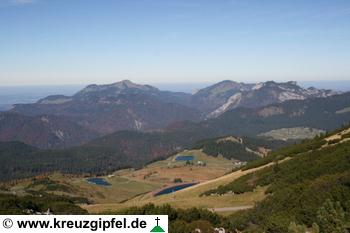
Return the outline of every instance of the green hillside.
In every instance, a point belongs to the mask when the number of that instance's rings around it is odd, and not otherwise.
[[[293,158],[280,164],[277,159],[274,166],[243,176],[227,185],[208,191],[203,195],[223,194],[228,192],[243,193],[251,191],[255,189],[259,186],[268,186],[267,192],[268,196],[265,200],[257,204],[254,209],[238,213],[230,217],[231,224],[240,230],[244,230],[248,232],[288,232],[288,227],[294,223],[308,227],[317,224],[320,228],[321,232],[332,232],[327,230],[327,225],[332,224],[331,222],[327,222],[320,216],[322,211],[332,205],[339,206],[339,211],[344,212],[344,216],[340,219],[337,227],[347,228],[350,218],[350,150],[349,134],[343,134],[337,145],[330,140],[327,143],[324,138],[315,139],[313,144],[314,146],[313,150],[306,150],[303,144],[296,145],[288,149],[288,156]],[[286,149],[274,153],[284,154]],[[320,142],[326,143],[327,146],[320,146]],[[345,231],[331,231],[334,232],[347,232]]]

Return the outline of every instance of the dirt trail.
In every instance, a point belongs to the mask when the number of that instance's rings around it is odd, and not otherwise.
[[[208,210],[212,211],[213,212],[232,212],[242,210],[250,209],[254,207],[255,206],[250,205],[248,206],[240,206],[230,207],[214,208],[209,208]]]

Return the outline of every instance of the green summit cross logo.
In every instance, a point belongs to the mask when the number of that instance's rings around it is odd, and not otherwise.
[[[165,232],[162,227],[159,226],[159,220],[160,220],[158,217],[154,220],[156,220],[157,224],[151,231],[152,232]]]

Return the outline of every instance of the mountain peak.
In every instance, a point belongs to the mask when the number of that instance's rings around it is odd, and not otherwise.
[[[154,87],[148,85],[136,84],[129,80],[124,80],[110,84],[101,85],[97,85],[95,84],[89,85],[79,92],[78,91],[77,95],[84,95],[88,93],[102,93],[117,94],[133,89],[139,91],[157,91],[158,89]]]
[[[232,90],[236,91],[240,91],[241,89],[245,89],[245,85],[247,85],[243,83],[239,83],[231,80],[226,80],[219,82],[203,89],[199,90],[195,95],[199,96],[200,95],[216,95]]]
[[[307,98],[326,97],[334,94],[334,92],[328,90],[310,89],[305,89],[297,84],[295,81],[283,82],[267,81],[253,84],[236,82],[228,80],[225,80],[203,89],[197,92],[194,96],[199,99],[198,103],[202,105],[208,117],[216,117],[229,110],[239,107],[243,107],[254,108],[268,105],[274,103],[278,103],[290,100],[302,100]]]
[[[138,84],[131,82],[133,81],[127,80],[124,80],[117,82],[110,85],[110,86],[114,86],[120,88],[135,88],[135,87],[137,88],[141,86],[144,86],[139,84]]]

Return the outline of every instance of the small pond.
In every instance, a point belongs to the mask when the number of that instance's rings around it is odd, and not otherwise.
[[[194,160],[194,156],[188,155],[181,155],[177,156],[175,160],[178,161],[193,161]]]
[[[110,186],[111,184],[107,182],[104,178],[90,178],[86,180],[89,181],[87,182],[94,184],[104,186]]]
[[[154,196],[158,196],[166,194],[168,194],[184,189],[188,187],[190,187],[197,184],[198,183],[185,183],[187,184],[182,184],[166,188],[161,190],[154,194]]]

